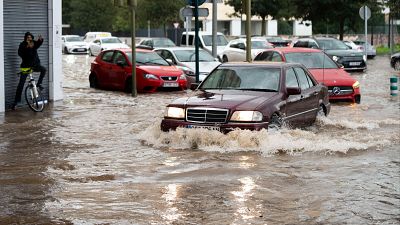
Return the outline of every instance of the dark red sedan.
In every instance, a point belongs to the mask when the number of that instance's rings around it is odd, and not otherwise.
[[[307,48],[275,48],[266,50],[260,53],[255,57],[254,61],[269,61],[299,63],[303,64],[319,82],[321,82],[328,87],[330,100],[348,100],[359,104],[361,100],[360,83],[342,68],[341,68],[328,56],[322,50]]]
[[[164,118],[161,123],[161,129],[165,131],[174,130],[179,127],[190,128],[201,128],[217,130],[225,133],[237,128],[241,129],[258,130],[279,127],[285,124],[292,126],[302,126],[309,125],[315,122],[317,115],[327,115],[330,111],[330,104],[328,100],[328,90],[326,86],[319,84],[303,65],[299,64],[279,63],[258,62],[256,63],[226,63],[219,66],[198,86],[195,96],[177,99],[168,105]]]
[[[187,85],[187,81],[185,75],[182,70],[170,64],[156,53],[149,50],[137,49],[136,56],[136,69],[137,91],[140,92],[154,92],[158,89],[186,89]],[[121,90],[128,92],[131,92],[132,88],[132,77],[131,73],[132,69],[132,53],[131,49],[116,49],[112,50],[107,50],[100,53],[91,64],[91,72],[89,76],[90,87],[97,88],[103,88]]]

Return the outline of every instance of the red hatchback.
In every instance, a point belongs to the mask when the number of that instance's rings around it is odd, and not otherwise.
[[[356,103],[360,103],[361,99],[360,86],[359,82],[352,77],[342,68],[341,68],[328,56],[320,50],[307,48],[275,48],[266,50],[260,53],[255,57],[254,61],[271,61],[282,62],[280,61],[295,63],[300,63],[304,65],[318,81],[324,84],[328,87],[330,100],[349,100]]]
[[[186,89],[187,85],[187,81],[185,75],[182,70],[170,65],[170,64],[156,53],[148,50],[137,49],[136,56],[136,68],[137,90],[139,92],[154,92],[158,89]],[[128,92],[132,91],[132,77],[131,73],[132,69],[132,53],[131,49],[115,49],[113,50],[107,50],[100,53],[91,64],[91,72],[89,76],[90,87],[97,88],[104,88],[120,90]]]

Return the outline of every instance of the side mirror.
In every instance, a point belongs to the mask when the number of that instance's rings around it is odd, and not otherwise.
[[[287,87],[287,88],[286,90],[288,95],[297,95],[301,94],[301,89],[298,87]]]
[[[193,91],[197,89],[199,85],[199,83],[191,83],[190,88],[190,90],[194,90]]]
[[[175,64],[172,59],[166,59],[166,60],[169,64],[174,65]]]

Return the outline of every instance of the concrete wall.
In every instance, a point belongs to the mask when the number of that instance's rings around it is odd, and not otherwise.
[[[55,101],[63,99],[63,94],[62,83],[63,79],[62,66],[62,46],[61,42],[62,30],[62,0],[49,0],[49,6],[48,10],[49,14],[49,72],[49,85],[50,89],[49,96],[52,101]]]

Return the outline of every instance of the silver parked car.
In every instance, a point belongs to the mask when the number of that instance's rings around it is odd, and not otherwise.
[[[195,52],[195,47],[170,47],[168,48],[158,48],[153,50],[159,54],[159,55],[171,63],[177,66],[183,70],[186,75],[188,82],[188,86],[195,81],[195,65],[196,61]],[[203,49],[199,49],[199,81],[201,81],[216,67],[221,64],[218,60],[212,56],[209,52]]]
[[[367,57],[373,59],[376,55],[376,48],[368,42],[367,43]],[[355,40],[357,41],[353,41],[358,47],[359,45],[359,49],[360,49],[364,52],[365,45],[365,41],[363,40]]]

